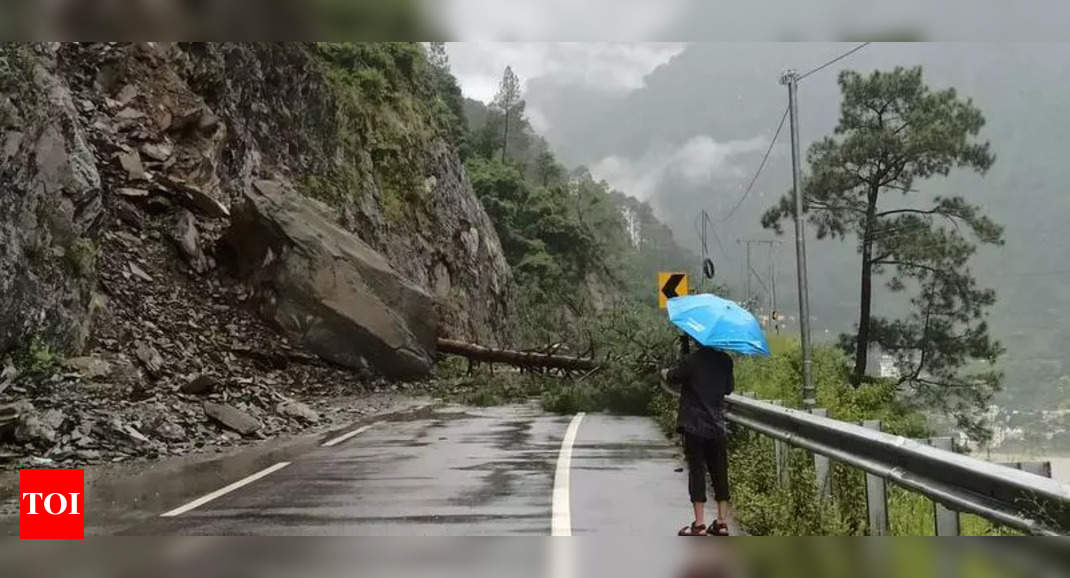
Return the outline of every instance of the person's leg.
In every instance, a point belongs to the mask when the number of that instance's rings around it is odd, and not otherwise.
[[[706,445],[707,462],[714,491],[714,496],[717,503],[717,521],[727,525],[730,515],[730,488],[728,478],[727,447],[727,439],[723,434],[710,440]]]
[[[705,505],[707,500],[706,489],[706,474],[707,470],[705,446],[704,440],[689,434],[684,434],[684,450],[688,468],[689,480],[689,494],[693,507],[695,524],[705,525]]]

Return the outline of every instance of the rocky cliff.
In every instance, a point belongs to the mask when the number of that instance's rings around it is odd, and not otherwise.
[[[377,374],[404,376],[426,372],[435,335],[492,343],[501,341],[511,275],[493,227],[472,191],[457,155],[456,132],[435,88],[434,71],[418,45],[202,44],[0,44],[0,403],[32,398],[34,406],[0,407],[0,443],[13,435],[52,456],[93,460],[109,448],[136,453],[211,440],[233,409],[261,424],[258,436],[312,421],[289,400],[303,391],[340,392],[372,377],[350,373],[368,363]],[[243,252],[223,239],[243,235],[237,219],[253,203],[259,225],[280,229],[259,237],[267,246]],[[285,221],[312,210],[323,223],[287,232]],[[256,183],[270,181],[281,200],[256,204]],[[289,283],[301,266],[318,273],[314,286]],[[292,256],[319,256],[278,266],[281,238]],[[357,269],[334,259],[344,254]],[[267,269],[249,276],[250,266]]]
[[[10,350],[31,337],[40,337],[64,351],[77,352],[87,344],[98,254],[108,243],[103,237],[134,229],[146,215],[168,217],[176,221],[176,254],[186,259],[193,275],[215,270],[214,241],[227,224],[231,208],[259,177],[287,180],[295,192],[327,201],[337,223],[379,252],[403,275],[435,297],[443,335],[492,342],[498,339],[509,274],[491,223],[469,187],[453,146],[432,116],[435,109],[413,104],[437,98],[419,90],[427,73],[415,52],[357,54],[348,62],[318,46],[294,44],[65,44],[5,47],[0,72],[0,155],[4,192],[0,202],[0,273],[0,351]]]

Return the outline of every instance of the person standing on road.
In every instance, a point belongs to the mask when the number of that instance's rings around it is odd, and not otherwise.
[[[666,382],[680,385],[680,394],[677,431],[683,435],[685,454],[689,472],[689,492],[694,511],[694,522],[680,530],[680,536],[727,535],[730,511],[730,495],[727,466],[727,428],[724,411],[724,397],[734,391],[733,360],[727,353],[700,345],[694,352],[690,352],[690,338],[683,335],[681,344],[682,356],[676,367],[662,372]],[[717,517],[713,525],[707,528],[705,521],[705,505],[707,501],[706,472],[711,477],[717,508]]]

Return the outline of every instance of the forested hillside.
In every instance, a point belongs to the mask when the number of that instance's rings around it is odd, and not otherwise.
[[[467,98],[463,106],[468,128],[462,148],[462,157],[474,190],[494,223],[517,284],[518,321],[522,330],[537,328],[547,333],[546,317],[560,322],[552,326],[564,336],[575,329],[567,323],[579,317],[597,314],[623,301],[652,305],[656,298],[656,276],[658,271],[694,269],[699,260],[676,243],[670,230],[655,217],[652,207],[594,178],[585,167],[567,168],[559,162],[545,140],[533,130],[524,115],[516,78],[508,69],[497,99],[489,105]]]

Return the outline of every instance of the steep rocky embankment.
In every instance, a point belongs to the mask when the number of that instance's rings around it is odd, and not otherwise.
[[[0,453],[16,465],[30,459],[75,463],[184,452],[196,447],[284,433],[368,409],[328,402],[336,396],[361,390],[380,375],[405,377],[428,372],[436,335],[494,343],[500,341],[510,274],[493,227],[463,174],[449,126],[438,118],[438,99],[422,49],[417,45],[321,46],[290,44],[147,44],[0,45],[0,444]]]

